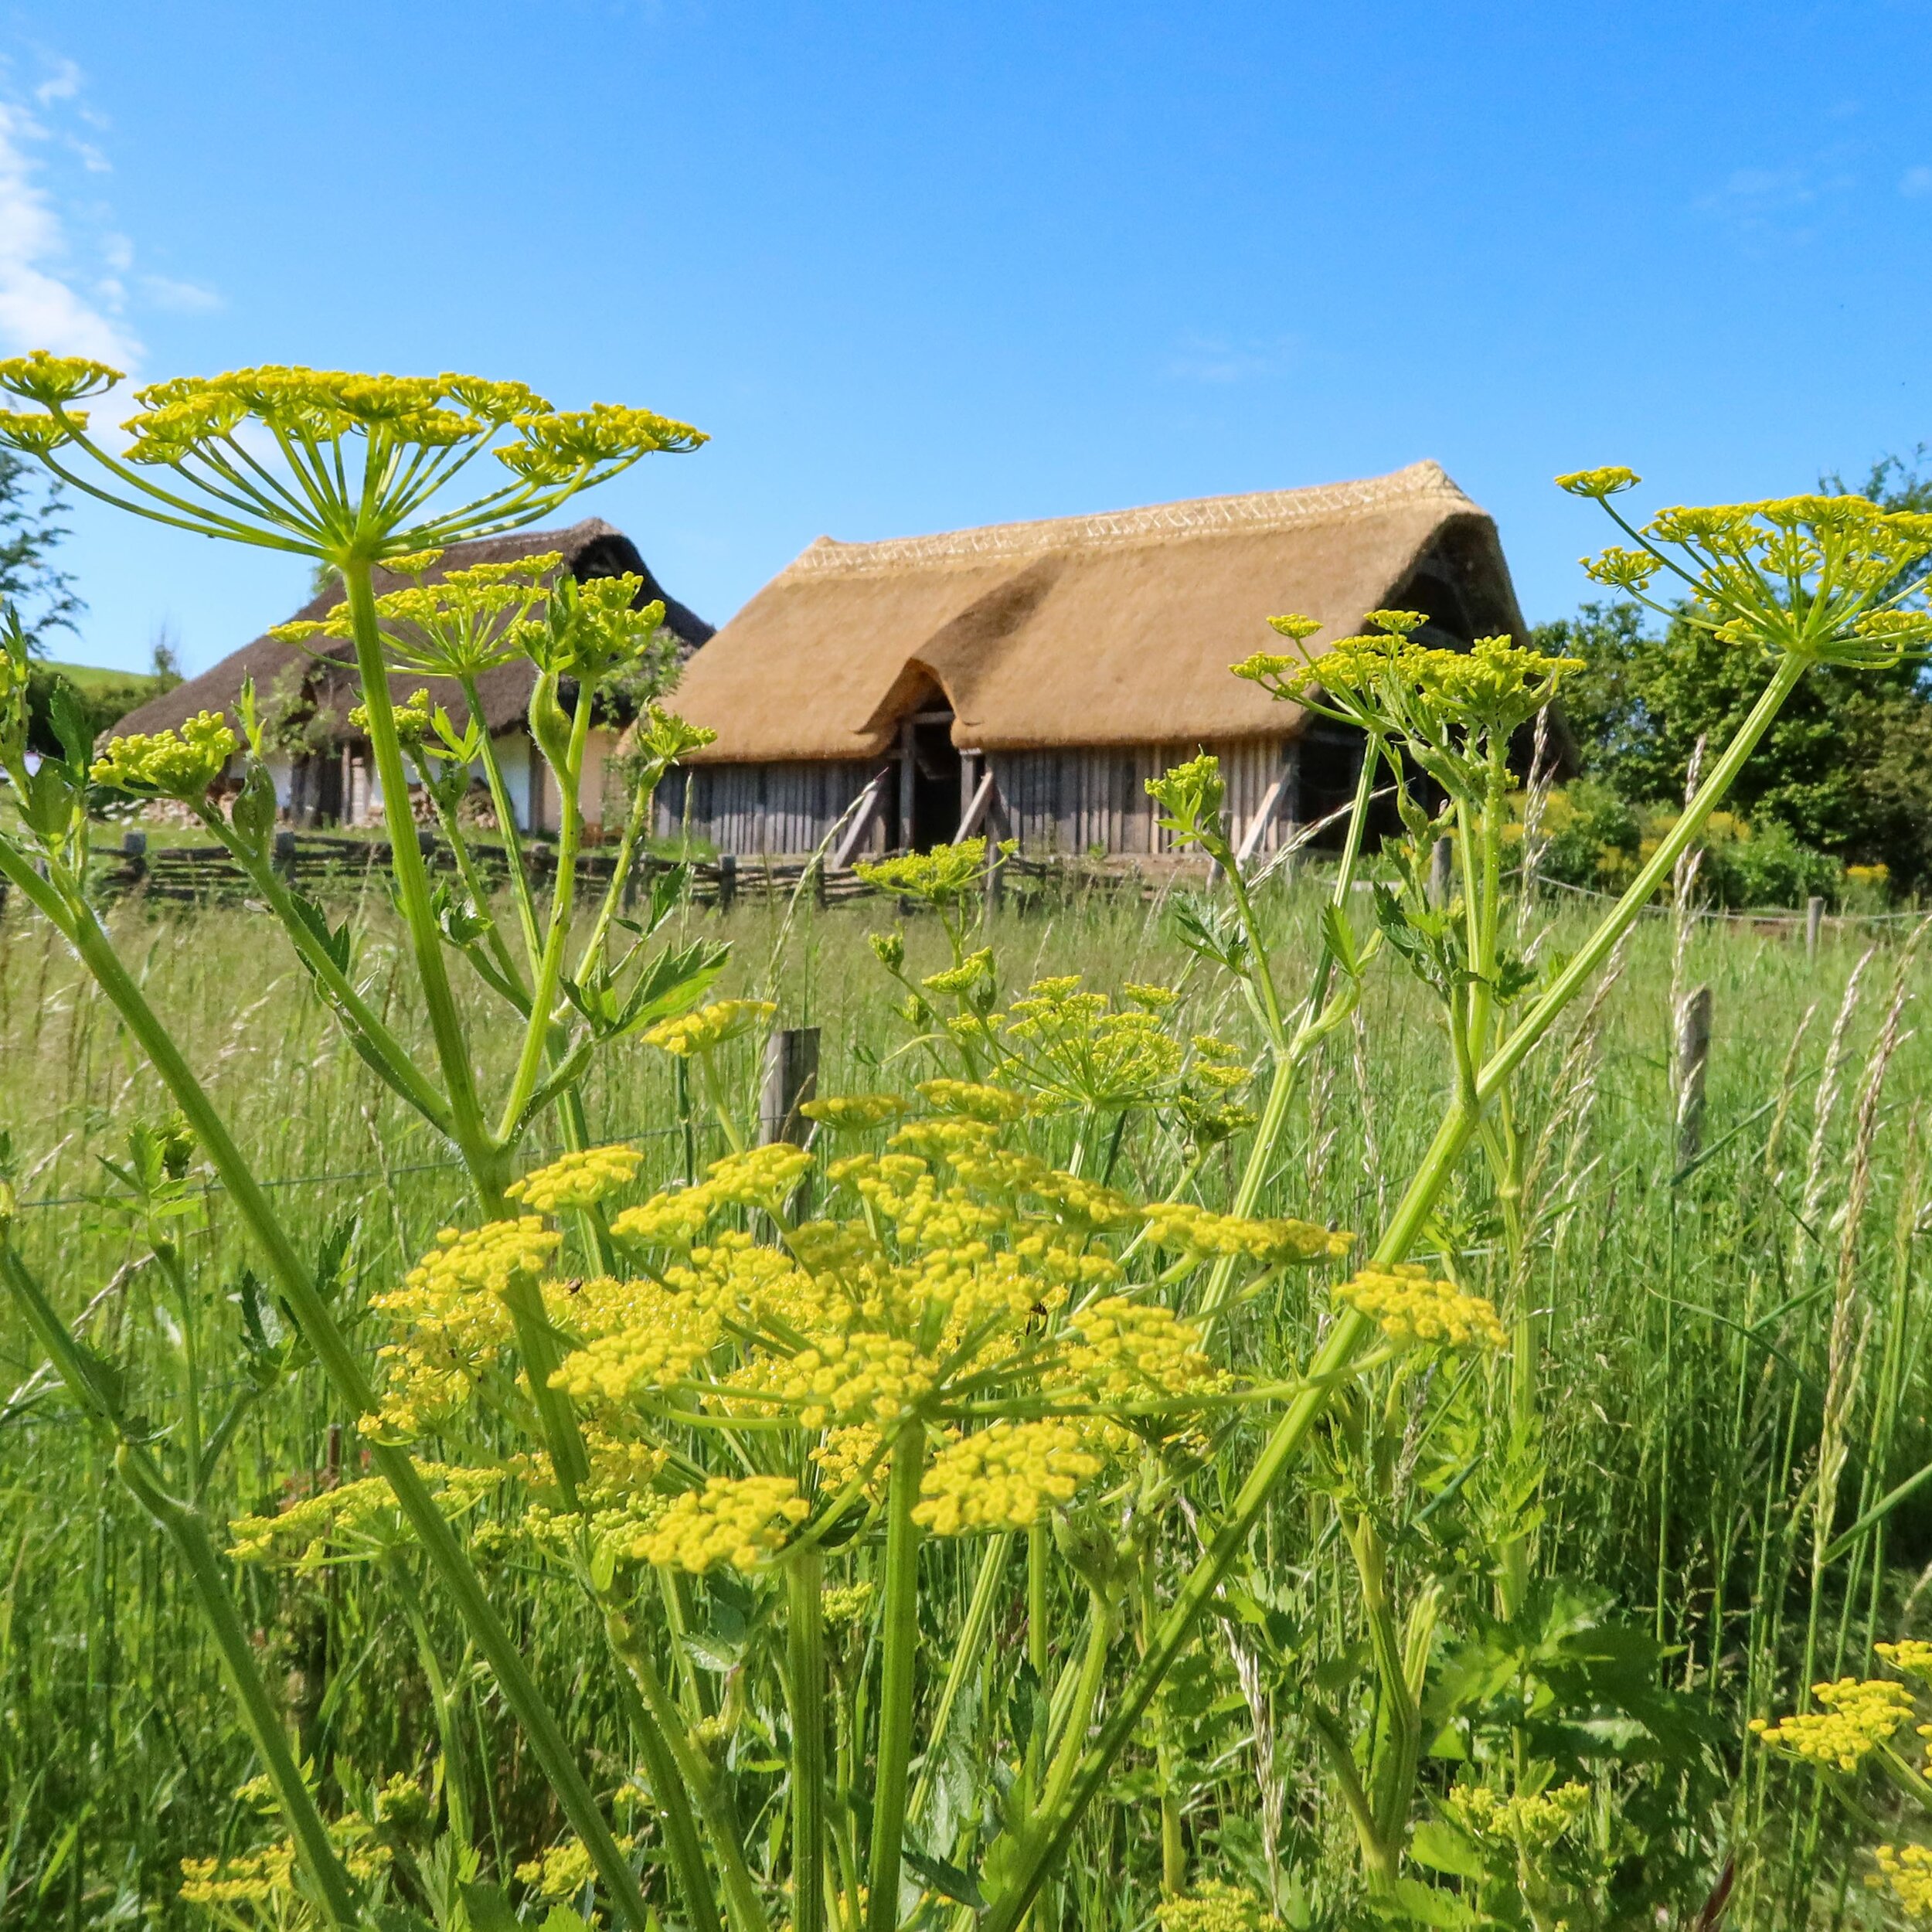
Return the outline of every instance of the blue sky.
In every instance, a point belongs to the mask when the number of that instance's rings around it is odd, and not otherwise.
[[[1527,613],[1559,615],[1587,591],[1573,559],[1599,538],[1588,512],[1549,488],[1556,469],[1626,461],[1664,502],[1767,494],[1931,439],[1932,8],[1923,4],[1320,5],[716,5],[695,0],[138,5],[68,0],[0,18],[0,345],[105,351],[150,379],[267,360],[522,377],[563,403],[637,402],[699,423],[716,439],[696,457],[653,459],[583,505],[630,531],[670,590],[719,622],[818,533],[860,539],[1357,476],[1433,456],[1498,518]],[[80,509],[65,556],[91,607],[61,655],[134,665],[164,623],[198,668],[289,612],[304,592],[302,567]]]

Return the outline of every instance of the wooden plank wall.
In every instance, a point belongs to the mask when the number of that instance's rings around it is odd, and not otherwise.
[[[1145,781],[1195,755],[1200,747],[1191,744],[991,754],[992,766],[1022,851],[1039,855],[1149,855],[1168,850],[1168,835],[1158,832]],[[885,761],[697,767],[691,771],[691,830],[722,852],[774,856],[810,853]],[[1274,740],[1208,746],[1220,757],[1234,836],[1238,842],[1283,767],[1286,741]],[[683,775],[675,774],[658,794],[657,831],[675,835],[683,814]],[[1292,807],[1284,801],[1257,851],[1272,851]],[[866,849],[883,850],[886,826],[876,826]],[[893,818],[893,799],[887,799],[887,819]]]
[[[656,831],[675,837],[683,821],[685,781],[692,787],[689,824],[692,835],[709,842],[718,852],[748,855],[807,855],[817,849],[834,825],[887,760],[869,761],[812,761],[741,766],[699,766],[685,774],[675,773],[660,790],[656,809]],[[884,851],[887,828],[876,825],[864,849]]]
[[[992,767],[1024,852],[1078,856],[1092,852],[1124,855],[1152,855],[1169,850],[1169,836],[1156,828],[1154,802],[1145,792],[1146,781],[1205,749],[1218,755],[1227,791],[1227,810],[1237,843],[1283,767],[1286,741],[1274,740],[1206,746],[1165,746],[992,754]],[[1273,851],[1286,809],[1277,815],[1258,851]]]

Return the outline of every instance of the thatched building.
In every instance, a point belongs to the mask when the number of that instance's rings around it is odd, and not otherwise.
[[[818,540],[765,587],[690,661],[677,696],[679,710],[719,735],[660,796],[661,828],[682,821],[723,852],[777,855],[812,852],[849,811],[836,856],[929,845],[985,828],[1035,852],[1152,856],[1164,849],[1144,781],[1203,747],[1221,757],[1244,854],[1274,849],[1288,825],[1319,818],[1346,801],[1358,773],[1361,747],[1349,734],[1229,675],[1230,665],[1272,641],[1265,617],[1294,609],[1324,622],[1314,645],[1357,631],[1367,611],[1393,606],[1427,613],[1427,640],[1442,643],[1525,630],[1493,522],[1433,461],[1364,481],[868,543]]]
[[[266,634],[121,719],[113,730],[124,734],[177,726],[200,710],[223,711],[238,727],[236,709],[244,681],[253,677],[258,707],[270,721],[274,750],[268,760],[284,816],[294,825],[365,825],[380,818],[382,798],[366,740],[350,723],[349,713],[361,696],[351,644],[322,641],[306,648]],[[451,546],[422,581],[433,583],[451,570],[554,553],[579,580],[632,573],[643,580],[638,601],[664,600],[666,627],[686,652],[707,641],[713,628],[662,590],[631,540],[611,525],[592,518],[562,530],[531,530]],[[478,697],[522,831],[555,831],[559,804],[546,768],[529,738],[526,714],[536,675],[533,665],[520,658],[492,668],[478,680]],[[587,750],[586,815],[595,819],[605,758],[614,748],[622,720],[594,727]],[[468,714],[460,689],[453,682],[398,674],[391,682],[399,699],[427,684],[461,729]],[[315,596],[294,616],[302,621],[323,618],[342,600],[338,584]],[[405,581],[379,569],[372,574],[378,595]]]

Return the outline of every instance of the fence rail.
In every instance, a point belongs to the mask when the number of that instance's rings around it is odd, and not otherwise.
[[[154,845],[135,832],[116,848],[96,848],[91,877],[95,889],[110,900],[138,895],[156,901],[248,908],[260,905],[254,886],[226,848],[219,844]],[[689,895],[694,904],[728,909],[740,903],[780,904],[801,891],[821,906],[886,896],[852,866],[834,867],[814,857],[726,857],[687,862]],[[1157,876],[1094,859],[1012,855],[1000,860],[991,890],[1019,903],[1089,895],[1148,898],[1165,890],[1175,869],[1164,866]],[[315,896],[352,893],[374,885],[389,867],[392,849],[387,840],[285,831],[277,835],[274,854],[276,872],[289,883]],[[608,885],[616,863],[614,848],[580,852],[575,863],[578,888],[594,892]],[[471,846],[471,859],[485,885],[493,889],[508,884],[509,856],[500,845]],[[558,859],[555,847],[535,842],[523,851],[526,869],[539,889],[554,882]],[[430,872],[450,876],[457,870],[454,854],[447,843],[425,833],[420,848]],[[645,893],[652,878],[672,869],[672,861],[640,853],[634,864],[630,892]]]

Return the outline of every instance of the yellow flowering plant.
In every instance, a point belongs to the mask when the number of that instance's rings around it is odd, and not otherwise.
[[[481,755],[471,721],[398,703],[390,671],[440,675],[519,649],[539,672],[532,731],[577,828],[587,686],[601,667],[652,648],[655,621],[615,591],[590,597],[543,578],[477,578],[385,611],[369,575],[378,563],[426,580],[437,549],[465,536],[515,526],[650,451],[690,447],[696,435],[641,412],[564,417],[526,392],[445,377],[426,384],[257,370],[145,391],[125,455],[91,441],[80,403],[111,377],[97,366],[22,357],[0,366],[0,383],[36,406],[0,423],[0,439],[102,495],[202,533],[297,550],[341,573],[431,1043],[424,1061],[407,1054],[367,1002],[348,947],[317,910],[283,891],[264,859],[274,807],[252,704],[223,754],[243,784],[225,812],[207,798],[213,726],[164,745],[110,745],[101,780],[131,791],[174,787],[260,872],[318,993],[376,1071],[443,1136],[463,1162],[471,1201],[415,1268],[373,1298],[372,1369],[87,900],[83,845],[91,747],[27,772],[15,723],[25,659],[10,648],[0,682],[0,752],[21,828],[0,837],[0,872],[64,935],[156,1070],[352,1424],[369,1469],[322,1504],[231,1529],[250,1561],[398,1563],[457,1621],[556,1804],[540,1855],[457,1889],[472,1926],[500,1928],[513,1911],[505,1886],[646,1932],[667,1905],[692,1932],[895,1932],[942,1921],[1001,1932],[1062,1915],[1069,1851],[1144,1749],[1163,1787],[1157,1799],[1168,1912],[1175,1926],[1250,1923],[1259,1907],[1191,1880],[1172,1694],[1257,1531],[1311,1450],[1354,1579],[1349,1670],[1372,1689],[1331,1724],[1315,1724],[1362,1849],[1363,1886],[1386,1917],[1406,1896],[1425,1692],[1443,1604],[1420,1573],[1404,1434],[1503,1382],[1519,1447],[1533,1451],[1529,1246],[1511,1210],[1513,1083],[1726,791],[1810,664],[1854,667],[1917,648],[1918,607],[1888,588],[1932,547],[1932,527],[1800,498],[1747,514],[1670,512],[1629,536],[1658,567],[1681,569],[1728,640],[1770,660],[1764,695],[1626,893],[1566,962],[1512,956],[1503,943],[1502,804],[1512,735],[1560,688],[1564,662],[1492,638],[1466,651],[1432,643],[1417,613],[1371,613],[1359,637],[1312,654],[1307,619],[1282,619],[1297,651],[1238,668],[1281,696],[1354,723],[1365,757],[1318,967],[1298,999],[1283,996],[1255,884],[1229,838],[1218,765],[1205,754],[1154,782],[1164,824],[1212,861],[1218,881],[1189,914],[1195,952],[1230,978],[1257,1017],[1262,1060],[1252,1069],[1172,988],[1133,986],[1115,998],[1062,978],[1005,995],[991,937],[969,944],[989,855],[982,843],[896,862],[875,881],[941,916],[947,958],[915,977],[898,932],[874,950],[906,987],[910,1094],[850,1095],[812,1104],[826,1147],[755,1146],[719,1105],[730,1151],[687,1183],[636,1197],[636,1149],[601,1144],[585,1115],[582,1078],[597,1053],[636,1039],[710,1077],[776,1015],[761,1002],[700,1004],[719,958],[710,951],[611,957],[611,904],[571,960],[567,864],[549,913],[492,937],[474,890],[438,899],[419,862],[407,766],[432,794]],[[1350,1013],[1377,954],[1403,957],[1434,989],[1451,1077],[1434,1138],[1379,1230],[1356,1251],[1353,1236],[1258,1209],[1315,1048]],[[132,1488],[196,1578],[285,1823],[301,1909],[331,1927],[415,1923],[349,1868],[289,1753],[192,1495],[121,1407],[111,1376],[9,1264],[5,1274],[76,1399],[114,1442]],[[581,1661],[619,1688],[623,1757],[591,1762],[505,1625],[478,1572],[477,1550],[512,1550],[579,1594],[602,1648]],[[1465,1792],[1457,1828],[1473,1840],[1559,1848],[1573,1828],[1562,1785],[1528,1767],[1487,1797]],[[515,1017],[515,1073],[486,1108],[451,968],[471,971]],[[1351,918],[1379,777],[1396,789],[1406,845],[1381,862],[1374,932]],[[1168,1199],[1136,1198],[1128,1135],[1195,1136]],[[1294,1296],[1308,1309],[1305,1349],[1264,1359],[1250,1312]],[[1498,1560],[1498,1612],[1520,1607],[1532,1508]],[[444,511],[444,492],[494,449],[512,480]],[[1226,1209],[1209,1206],[1206,1153],[1247,1135]],[[1426,892],[1426,849],[1447,836],[1461,881],[1439,907]],[[665,713],[643,734],[661,772],[696,735]],[[1500,1243],[1474,1234],[1463,1212],[1474,1169],[1502,1225]],[[947,1767],[963,1736],[988,1770],[969,1802]],[[998,1650],[1013,1695],[990,1706],[976,1672]],[[457,1730],[438,1736],[446,1794],[461,1783]],[[554,1121],[564,1152],[532,1166],[532,1129]],[[940,1587],[957,1588],[963,1617],[921,1616]],[[1622,473],[1573,478],[1583,495],[1617,494]],[[1258,1119],[1240,1117],[1251,1075],[1266,1086]],[[621,1832],[613,1778],[643,1812]]]

